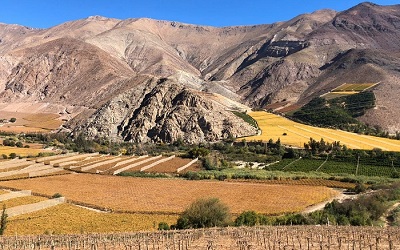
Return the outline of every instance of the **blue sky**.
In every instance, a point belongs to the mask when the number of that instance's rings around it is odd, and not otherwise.
[[[273,1],[267,0],[1,0],[0,17],[0,22],[10,24],[17,24],[37,28],[48,28],[69,21],[97,15],[121,19],[143,17],[202,25],[220,26],[265,24],[288,20],[302,13],[309,13],[319,9],[327,8],[342,11],[363,2],[354,0],[277,0]],[[373,2],[382,5],[389,5],[398,4],[399,0],[377,0]]]

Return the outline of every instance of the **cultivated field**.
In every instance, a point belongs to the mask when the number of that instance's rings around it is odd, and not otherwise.
[[[339,97],[351,95],[356,94],[369,89],[379,84],[379,82],[377,83],[345,83],[325,94],[321,95],[321,97],[322,97],[329,100],[329,99],[333,99]]]
[[[60,118],[60,115],[56,114],[46,113],[34,113],[36,114],[16,112],[0,111],[0,119],[7,119],[16,118],[16,122],[12,123],[5,123],[0,126],[0,131],[10,132],[17,133],[22,133],[39,132],[44,133],[52,131],[57,129],[61,126],[62,122]]]
[[[40,153],[41,152],[49,152],[49,150],[42,149],[36,148],[20,148],[16,147],[2,146],[0,144],[0,155],[4,154],[8,156],[10,155],[8,154],[15,153],[16,155],[23,156],[36,155]]]
[[[317,140],[323,139],[328,142],[339,141],[343,145],[344,143],[347,147],[355,149],[363,149],[370,150],[374,148],[379,148],[386,151],[400,151],[400,141],[377,137],[357,134],[338,130],[314,127],[297,123],[283,117],[262,111],[260,111],[247,113],[256,120],[262,132],[261,135],[252,136],[243,138],[249,141],[259,141],[257,140],[267,141],[272,138],[275,142],[279,137],[282,144],[298,147],[302,147],[309,141],[311,137]]]
[[[312,250],[329,249],[333,250],[342,249],[400,249],[400,238],[397,228],[355,227],[313,226],[282,226],[278,227],[253,227],[231,228],[218,228],[191,230],[171,231],[127,233],[71,235],[43,235],[35,237],[22,236],[2,237],[0,243],[6,249],[28,249],[31,245],[41,249],[96,249],[100,250],[113,249],[182,249],[216,249],[227,250],[236,249],[240,250],[251,249],[255,250],[274,249],[305,249]]]
[[[125,211],[142,213],[175,214],[182,212],[188,205],[198,198],[207,197],[216,197],[229,206],[232,212],[238,214],[248,209],[267,214],[278,214],[288,212],[298,212],[310,205],[324,201],[336,195],[337,191],[321,186],[269,185],[258,183],[243,183],[212,181],[190,181],[178,179],[167,179],[127,178],[123,177],[85,174],[71,174],[39,178],[8,181],[1,182],[1,186],[27,190],[51,196],[56,193],[61,193],[69,200],[91,205],[95,207],[107,208],[116,211]]]
[[[368,89],[378,84],[379,83],[345,83],[340,86],[332,90],[332,92],[360,92]]]
[[[88,209],[65,203],[35,212],[17,216],[10,218],[7,226],[6,235],[38,235],[47,233],[58,234],[102,233],[118,232],[149,231],[155,231],[158,227],[158,223],[163,222],[170,224],[175,224],[178,216],[174,215],[140,214],[116,213],[108,213],[92,211]]]

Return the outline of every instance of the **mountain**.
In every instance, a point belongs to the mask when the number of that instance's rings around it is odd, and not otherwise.
[[[64,129],[92,136],[109,137],[119,140],[142,142],[170,142],[180,138],[189,142],[215,141],[223,138],[244,136],[256,133],[255,129],[233,114],[230,110],[245,110],[249,107],[262,108],[270,104],[286,106],[300,106],[344,83],[361,83],[380,82],[373,90],[376,97],[377,106],[358,119],[370,124],[378,126],[393,133],[400,130],[400,117],[396,115],[400,107],[396,99],[400,91],[400,58],[400,5],[381,6],[370,3],[363,3],[343,12],[324,10],[298,16],[288,21],[263,25],[226,27],[220,28],[149,19],[145,18],[121,20],[96,16],[66,23],[47,29],[33,29],[16,25],[0,24],[0,102],[11,103],[47,103],[48,112],[68,113],[72,118],[64,124]]]

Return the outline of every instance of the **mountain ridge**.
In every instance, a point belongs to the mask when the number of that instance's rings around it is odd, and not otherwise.
[[[395,100],[400,91],[398,61],[395,55],[400,52],[400,5],[382,6],[370,3],[363,3],[341,12],[325,9],[297,16],[286,22],[245,26],[216,27],[186,24],[178,22],[140,18],[121,20],[97,16],[68,22],[46,29],[31,29],[26,27],[0,24],[0,102],[46,102],[57,105],[84,107],[87,112],[67,122],[64,129],[84,133],[90,136],[109,136],[119,140],[137,141],[168,142],[183,138],[190,142],[213,141],[229,137],[238,137],[257,132],[245,123],[239,124],[229,111],[233,107],[230,99],[255,108],[262,108],[269,104],[301,105],[345,82],[382,82],[374,91],[377,98],[377,107],[359,119],[374,126],[379,126],[392,133],[400,130],[400,118],[394,115],[398,105]],[[204,107],[212,107],[207,111],[217,125],[202,126],[200,117],[193,122],[193,131],[184,128],[180,117],[188,112],[205,117]],[[168,123],[161,115],[149,115],[158,104],[148,95],[162,93],[169,96],[169,100],[161,98],[165,105],[157,108],[168,114],[175,115],[175,124]],[[179,85],[187,90],[180,105],[172,100],[182,91],[159,90],[161,83],[175,89]],[[205,100],[197,109],[189,105],[189,99],[203,100],[202,93],[219,94]],[[149,101],[147,110],[142,106],[144,99]],[[214,101],[226,97],[226,101]],[[229,103],[224,108],[220,103]],[[384,121],[380,117],[391,117]]]

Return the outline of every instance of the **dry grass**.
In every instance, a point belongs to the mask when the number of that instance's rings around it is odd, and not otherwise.
[[[45,233],[64,234],[76,234],[90,232],[117,232],[148,231],[153,231],[157,229],[159,222],[166,222],[169,224],[175,224],[178,216],[166,215],[129,214],[123,214],[101,213],[82,208],[69,204],[62,204],[36,212],[18,216],[9,219],[5,233],[7,235],[36,235]]]
[[[208,181],[190,181],[178,179],[149,179],[83,174],[68,175],[12,181],[3,181],[1,185],[20,189],[31,190],[35,192],[50,195],[61,193],[68,199],[122,211],[164,213],[180,213],[191,203],[198,198],[207,197],[216,197],[228,205],[233,213],[240,213],[246,210],[251,210],[268,214],[276,214],[288,212],[298,212],[310,205],[324,201],[337,194],[337,192],[326,187],[318,186],[271,185],[259,183],[243,183]]]
[[[324,140],[329,142],[338,141],[346,145],[350,148],[357,149],[363,149],[370,150],[374,148],[380,148],[387,151],[400,151],[400,141],[377,137],[356,134],[339,130],[320,128],[310,126],[297,123],[283,117],[262,111],[250,112],[249,115],[253,117],[257,122],[262,131],[261,135],[246,137],[245,139],[249,141],[257,141],[259,140],[266,141],[272,138],[275,142],[279,137],[283,144],[298,147],[303,147],[305,142],[306,144],[311,137],[317,140],[324,138]]]

